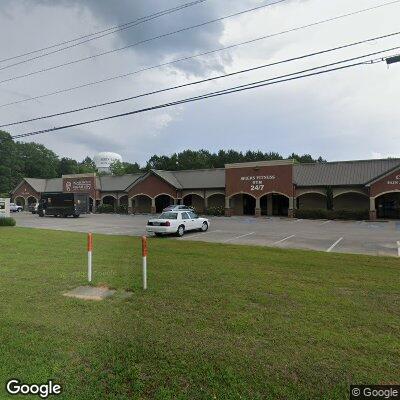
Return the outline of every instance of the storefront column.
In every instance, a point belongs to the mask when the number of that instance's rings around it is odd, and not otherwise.
[[[273,214],[273,198],[272,194],[268,194],[267,197],[267,216],[272,216]]]
[[[259,217],[261,216],[261,212],[260,199],[259,197],[256,198],[255,213],[255,217]]]
[[[204,210],[205,212],[208,208],[208,198],[204,196]]]
[[[179,202],[178,198],[174,198],[174,205],[178,205],[179,203]]]
[[[156,212],[155,198],[151,198],[151,214],[155,214]]]
[[[294,207],[295,201],[296,200],[292,197],[289,197],[289,201],[288,216],[289,218],[293,218],[294,217],[294,213],[295,205]]]
[[[370,204],[369,219],[372,220],[376,220],[377,218],[377,214],[375,206],[375,198],[371,197],[370,198]]]
[[[225,216],[230,217],[232,215],[230,205],[230,201],[229,197],[226,196],[225,199]]]

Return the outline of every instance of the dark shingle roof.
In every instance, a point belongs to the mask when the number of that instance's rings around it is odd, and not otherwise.
[[[355,185],[365,185],[366,183],[400,165],[400,159],[382,159],[378,160],[368,160],[333,162],[317,164],[294,164],[294,183],[299,186],[326,186]]]

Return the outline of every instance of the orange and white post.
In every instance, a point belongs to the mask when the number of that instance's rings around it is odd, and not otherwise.
[[[142,254],[143,264],[142,269],[143,289],[146,290],[147,288],[147,238],[146,236],[142,236]]]
[[[92,260],[93,242],[93,237],[92,233],[88,233],[87,240],[88,261],[88,278],[89,284],[92,280]]]

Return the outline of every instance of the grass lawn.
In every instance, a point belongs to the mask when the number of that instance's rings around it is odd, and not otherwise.
[[[107,399],[305,399],[347,399],[349,383],[400,383],[400,260],[391,258],[204,243],[163,239],[149,239],[148,292],[141,291],[140,238],[94,235],[94,284],[106,284],[118,290],[117,296],[100,302],[87,302],[61,296],[63,292],[86,283],[86,235],[78,233],[7,227],[0,229],[0,399],[6,398],[5,382],[13,376],[31,384],[53,379],[64,387],[63,395],[55,398],[94,400]],[[123,289],[133,289],[133,297],[122,297]]]

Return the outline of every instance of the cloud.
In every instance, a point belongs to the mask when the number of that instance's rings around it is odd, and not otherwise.
[[[126,160],[144,162],[153,154],[167,154],[188,148],[228,149],[232,147],[239,150],[254,149],[279,152],[286,156],[292,152],[307,153],[333,160],[395,155],[400,153],[397,128],[400,120],[396,107],[400,100],[400,67],[394,64],[389,70],[382,64],[376,64],[233,95],[84,126],[78,129],[31,138],[50,147],[61,155],[79,159],[103,150],[120,152]],[[199,76],[213,76],[223,71],[230,72],[396,31],[398,27],[397,16],[400,4],[387,7],[222,52],[68,93],[0,109],[0,122],[8,122],[134,95],[195,80]],[[20,99],[21,95],[32,96],[132,71],[183,56],[262,36],[378,4],[376,0],[363,0],[327,2],[323,0],[293,0],[255,12],[129,50],[1,85],[2,103]],[[22,3],[3,0],[0,6],[0,47],[4,50],[2,58],[129,21],[147,14],[183,3],[139,0],[110,2],[105,0],[26,0]],[[398,45],[397,37],[341,51],[277,66],[242,75],[114,105],[10,128],[11,133],[20,133],[129,111],[283,74]],[[239,2],[209,0],[204,3],[130,30],[48,57],[3,72],[4,78],[95,53],[264,3],[264,1],[248,0]]]

